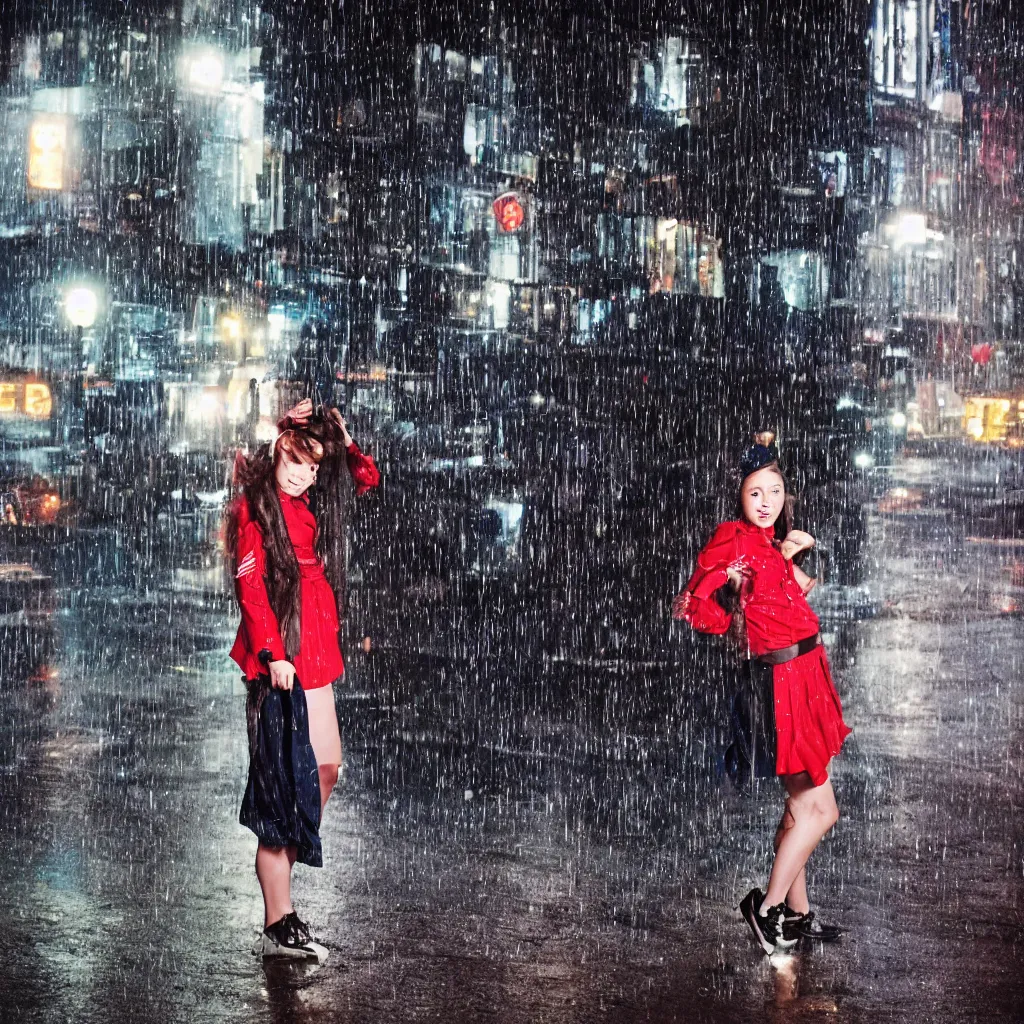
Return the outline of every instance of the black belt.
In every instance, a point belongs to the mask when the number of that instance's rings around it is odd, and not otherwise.
[[[785,648],[769,652],[755,658],[760,663],[773,666],[783,664],[810,652],[821,644],[820,632]]]

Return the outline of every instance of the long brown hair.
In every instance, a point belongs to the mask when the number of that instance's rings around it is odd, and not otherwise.
[[[304,426],[287,429],[273,445],[264,445],[248,457],[241,455],[235,461],[235,484],[242,492],[229,506],[225,534],[226,560],[233,578],[237,570],[237,546],[242,516],[242,502],[247,504],[250,517],[261,529],[265,558],[265,581],[269,602],[276,616],[287,657],[292,661],[299,652],[301,637],[301,577],[297,558],[287,530],[275,479],[276,460],[285,451],[319,463],[317,481],[311,492],[311,505],[317,520],[316,551],[323,561],[327,578],[334,591],[339,611],[343,611],[346,587],[345,562],[343,475],[345,452],[340,425],[332,415],[317,413]]]

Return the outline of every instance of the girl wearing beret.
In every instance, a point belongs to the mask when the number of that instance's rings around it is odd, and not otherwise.
[[[747,759],[754,769],[760,762],[780,778],[788,796],[774,842],[775,854],[766,893],[755,887],[740,903],[741,913],[766,954],[795,945],[801,937],[835,939],[839,929],[815,924],[808,899],[804,864],[840,816],[829,776],[829,764],[849,733],[820,638],[818,620],[805,598],[815,584],[794,562],[794,558],[815,545],[812,536],[791,528],[791,510],[772,435],[758,435],[740,459],[740,518],[721,524],[700,554],[690,582],[673,603],[673,616],[706,633],[723,634],[730,629],[737,600],[745,622],[752,688],[762,696],[750,706]]]

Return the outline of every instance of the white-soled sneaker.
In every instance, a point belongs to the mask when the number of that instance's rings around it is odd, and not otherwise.
[[[321,965],[328,959],[328,949],[312,939],[306,926],[294,911],[266,928],[253,946],[253,954],[264,958],[275,957],[287,957],[310,960],[315,960]]]
[[[760,889],[754,888],[744,897],[740,904],[741,913],[751,929],[755,938],[766,954],[770,956],[776,949],[787,948],[782,937],[782,928],[783,904],[767,908],[766,915],[762,916],[759,912],[764,900],[764,895]],[[796,945],[792,941],[789,946]]]

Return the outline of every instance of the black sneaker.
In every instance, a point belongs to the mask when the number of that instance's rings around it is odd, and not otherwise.
[[[253,947],[253,954],[268,957],[290,957],[302,959],[313,959],[322,964],[327,960],[328,952],[324,946],[312,940],[307,927],[294,911],[265,929]]]
[[[285,918],[290,920],[298,937],[305,942],[309,942],[313,940],[307,924],[300,919],[294,910]]]
[[[765,897],[760,889],[754,888],[741,901],[740,910],[759,944],[767,955],[774,953],[777,947],[782,948],[782,918],[784,911],[782,904],[769,908],[763,917],[759,912]]]
[[[824,942],[830,942],[837,941],[844,931],[840,927],[816,922],[814,912],[810,911],[806,914],[799,914],[792,910],[788,905],[784,905],[784,913],[782,921],[782,934],[784,940],[791,940],[791,944],[795,944],[800,938],[806,938]]]

